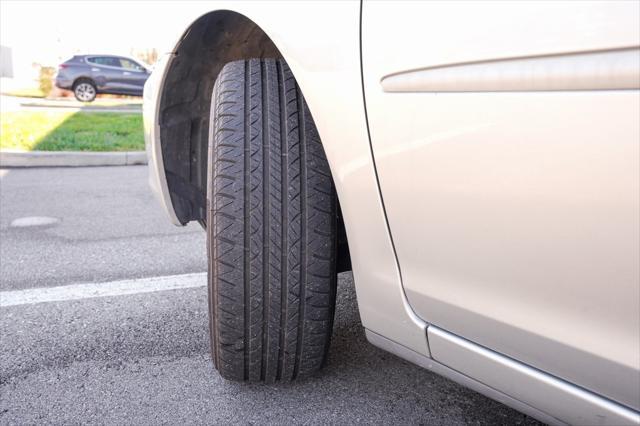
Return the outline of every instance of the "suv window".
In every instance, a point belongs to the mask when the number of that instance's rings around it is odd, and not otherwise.
[[[124,58],[119,58],[120,60],[120,65],[121,67],[129,70],[140,71],[144,71],[144,68],[135,62],[131,60]]]
[[[87,61],[98,65],[102,65],[115,67],[119,67],[121,66],[119,61],[118,58],[112,57],[90,57],[92,58],[87,58]]]

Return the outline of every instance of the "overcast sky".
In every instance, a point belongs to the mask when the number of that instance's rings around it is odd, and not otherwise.
[[[102,1],[58,1],[0,0],[0,45],[11,47],[13,54],[14,67],[21,64],[37,62],[47,65],[55,65],[67,59],[74,53],[108,53],[129,55],[131,48],[156,48],[164,50],[177,40],[186,26],[187,16],[184,12],[186,2],[178,1],[126,1],[122,0]]]

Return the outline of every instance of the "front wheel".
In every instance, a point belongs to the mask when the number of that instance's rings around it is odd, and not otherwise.
[[[328,164],[316,129],[304,99],[287,64],[281,59],[253,59],[232,62],[225,65],[215,82],[211,108],[207,216],[207,241],[209,264],[209,308],[212,355],[215,366],[223,377],[231,380],[272,382],[306,376],[321,368],[327,356],[333,321],[336,290],[336,255],[337,199]]]
[[[97,94],[96,86],[92,82],[88,80],[79,80],[74,86],[74,94],[77,100],[81,102],[92,102],[95,98]]]

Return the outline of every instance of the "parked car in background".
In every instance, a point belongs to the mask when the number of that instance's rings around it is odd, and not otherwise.
[[[337,272],[352,268],[362,323],[369,342],[551,424],[640,426],[640,3],[620,1],[525,2],[375,1],[333,2],[202,2],[191,5],[193,20],[157,66],[145,87],[143,110],[151,184],[176,226],[196,221],[206,227],[209,264],[209,313],[213,363],[225,379],[274,383],[311,375],[325,363],[333,326]]]
[[[72,90],[77,100],[84,102],[92,102],[98,94],[109,94],[142,96],[144,85],[150,74],[149,67],[144,65],[139,61],[127,57],[108,55],[76,55],[60,65],[55,80],[56,86],[62,89]]]

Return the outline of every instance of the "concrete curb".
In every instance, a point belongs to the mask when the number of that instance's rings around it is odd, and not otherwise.
[[[113,166],[136,165],[147,164],[146,151],[118,152],[88,152],[66,151],[59,152],[47,151],[32,151],[28,152],[16,151],[0,151],[0,167],[75,167],[98,166]]]

